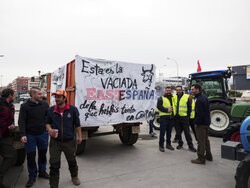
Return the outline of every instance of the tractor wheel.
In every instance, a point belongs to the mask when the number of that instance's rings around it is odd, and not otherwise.
[[[235,174],[236,184],[236,188],[246,188],[250,187],[250,177],[249,179],[250,173],[250,156],[247,156],[245,159],[240,162],[236,170],[236,176]]]
[[[21,166],[24,162],[26,158],[26,153],[25,148],[20,148],[22,149],[16,149],[16,159],[15,166]]]
[[[211,103],[210,106],[210,110],[211,122],[209,130],[210,135],[216,136],[220,136],[220,138],[224,134],[226,129],[228,128],[230,121],[230,114],[231,106],[227,105],[223,103]]]
[[[240,142],[240,129],[241,123],[235,123],[237,124],[230,125],[226,130],[224,135],[223,136],[223,142],[229,141]]]
[[[122,132],[119,133],[119,136],[122,143],[126,145],[132,145],[136,143],[138,139],[138,133],[134,134],[132,132],[132,126],[126,126],[122,128]]]
[[[81,144],[77,144],[76,148],[77,146],[76,151],[76,155],[79,155],[85,151],[86,145],[86,140],[82,140]]]
[[[160,117],[159,116],[155,116],[154,123],[153,121],[153,126],[155,130],[160,130],[160,122],[159,121]]]

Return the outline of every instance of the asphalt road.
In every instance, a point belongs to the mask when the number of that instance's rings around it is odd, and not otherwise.
[[[210,137],[211,146],[214,159],[214,162],[207,162],[206,165],[200,165],[192,164],[189,160],[196,158],[196,154],[189,151],[186,143],[183,150],[167,151],[163,153],[158,150],[158,138],[153,138],[148,135],[148,126],[145,122],[141,127],[141,132],[140,137],[136,144],[130,147],[122,145],[118,135],[113,135],[90,138],[87,142],[86,152],[77,157],[79,169],[79,177],[82,183],[79,187],[92,188],[104,187],[111,188],[153,187],[184,188],[192,188],[196,187],[209,188],[235,188],[235,183],[234,176],[238,162],[229,160],[221,159],[221,149],[222,139],[218,138]],[[17,187],[25,187],[28,177],[26,163],[21,167],[14,167],[9,170],[6,179],[7,184]],[[73,187],[71,181],[67,163],[63,154],[62,157],[62,163],[60,173],[60,187],[63,188]],[[49,187],[48,180],[38,179],[33,187],[39,188],[42,187]],[[102,127],[99,131],[105,131],[112,130],[112,127]],[[178,144],[172,144],[176,147]],[[157,137],[159,132],[157,131]]]

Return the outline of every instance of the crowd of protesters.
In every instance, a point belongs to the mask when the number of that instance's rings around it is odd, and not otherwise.
[[[25,144],[25,148],[27,155],[27,166],[29,177],[25,187],[32,187],[35,182],[37,177],[47,179],[51,188],[57,188],[59,185],[59,172],[61,164],[61,153],[63,152],[67,160],[73,185],[80,185],[80,181],[78,177],[78,167],[76,159],[76,144],[81,144],[82,140],[81,130],[79,117],[79,113],[76,107],[67,103],[67,93],[63,90],[59,90],[51,94],[55,96],[56,105],[49,107],[47,103],[41,99],[43,99],[41,88],[33,87],[30,91],[31,99],[21,105],[18,122],[21,137],[21,141]],[[175,126],[176,133],[174,141],[179,145],[175,148],[179,150],[183,148],[182,133],[184,132],[185,137],[190,151],[197,152],[198,158],[190,161],[196,164],[205,164],[206,160],[213,161],[208,136],[208,128],[210,124],[210,119],[209,102],[206,96],[201,93],[202,88],[198,83],[191,86],[191,94],[184,93],[181,86],[176,86],[176,94],[172,96],[172,91],[171,87],[166,87],[165,92],[162,96],[158,98],[157,105],[157,112],[159,116],[160,127],[159,148],[161,152],[165,151],[164,143],[166,138],[166,148],[170,150],[175,150],[171,143],[172,130]],[[0,99],[0,155],[4,158],[0,166],[0,188],[6,188],[7,186],[3,184],[4,175],[13,162],[15,154],[13,146],[13,141],[9,134],[15,128],[14,121],[14,117],[15,109],[12,103],[15,97],[15,92],[8,88],[3,90]],[[194,147],[190,130],[190,126],[198,143],[197,151]],[[50,173],[46,172],[47,160],[47,150],[49,146],[49,155]],[[150,134],[154,137],[153,126],[153,119],[150,122]],[[36,163],[36,152],[38,155],[38,160]]]

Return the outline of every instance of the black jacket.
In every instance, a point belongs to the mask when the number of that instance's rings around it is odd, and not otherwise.
[[[43,134],[46,130],[46,119],[48,108],[49,107],[47,103],[43,101],[36,102],[29,99],[26,103],[22,104],[20,109],[19,118],[18,122],[21,136],[26,136],[26,134],[37,135]]]
[[[57,105],[50,107],[48,111],[47,122],[47,124],[50,124],[53,130],[54,129],[58,129],[58,135],[57,140],[60,141],[66,141],[73,140],[75,137],[75,129],[76,127],[80,127],[80,122],[78,109],[74,106],[67,104],[66,103],[66,108],[63,113],[63,115],[60,114],[60,111]]]
[[[196,97],[195,110],[195,118],[194,123],[197,125],[204,125],[209,126],[211,122],[210,115],[210,106],[208,98],[204,95],[200,93],[195,96]]]

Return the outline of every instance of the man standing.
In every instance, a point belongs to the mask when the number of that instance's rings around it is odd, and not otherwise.
[[[46,179],[49,179],[49,175],[46,172],[46,163],[47,161],[46,156],[48,145],[48,133],[46,130],[46,121],[47,111],[49,106],[46,102],[42,101],[42,97],[43,97],[41,89],[37,87],[32,87],[30,91],[31,98],[25,103],[21,105],[20,111],[19,118],[18,122],[21,136],[21,142],[25,143],[25,147],[27,155],[27,163],[29,175],[29,179],[27,183],[26,182],[26,187],[32,187],[36,180],[37,175],[36,152],[36,148],[38,148],[38,159],[39,173],[38,177]]]
[[[173,105],[173,97],[171,93],[172,92],[171,87],[166,87],[165,92],[165,93],[161,98],[160,96],[157,103],[157,107],[159,111],[160,121],[160,132],[159,145],[159,149],[162,153],[163,152],[165,151],[164,146],[164,138],[166,132],[166,141],[167,143],[166,148],[171,150],[175,150],[174,149],[171,145],[171,135],[173,124],[173,120],[175,108]]]
[[[182,86],[177,86],[176,89],[176,93],[177,93],[174,97],[174,104],[176,109],[175,124],[176,131],[178,142],[177,150],[178,149],[182,149],[183,147],[183,143],[181,135],[183,129],[185,136],[185,137],[189,147],[189,150],[193,152],[196,152],[196,150],[193,145],[191,135],[190,136],[189,120],[191,112],[191,106],[188,95],[183,93]]]
[[[9,136],[9,132],[15,128],[14,123],[14,114],[15,110],[14,109],[14,105],[12,105],[13,100],[14,102],[15,95],[13,90],[8,88],[3,90],[0,99],[0,154],[3,158],[3,160],[1,164],[0,165],[0,188],[7,188],[7,186],[3,184],[3,181],[4,175],[11,165],[15,157],[15,151],[12,145],[13,144],[13,140]]]
[[[200,85],[198,84],[194,84],[191,88],[191,92],[195,95],[196,99],[195,110],[195,118],[194,122],[197,136],[198,146],[198,150],[197,152],[198,158],[190,161],[193,163],[198,164],[205,164],[206,160],[210,161],[214,160],[213,159],[211,152],[210,143],[208,137],[208,129],[211,122],[210,117],[210,111],[208,98],[201,93],[202,90]],[[206,151],[206,156],[205,154]]]
[[[76,158],[76,154],[75,156],[76,151],[75,130],[77,133],[77,144],[80,144],[82,141],[81,128],[80,126],[79,113],[76,107],[71,105],[67,104],[66,92],[60,89],[53,93],[55,96],[56,105],[49,108],[48,113],[47,125],[46,126],[51,138],[49,148],[50,146],[50,188],[57,188],[59,184],[59,174],[61,154],[63,152],[67,160],[72,181],[74,185],[80,185],[80,181],[78,177],[78,168]]]

